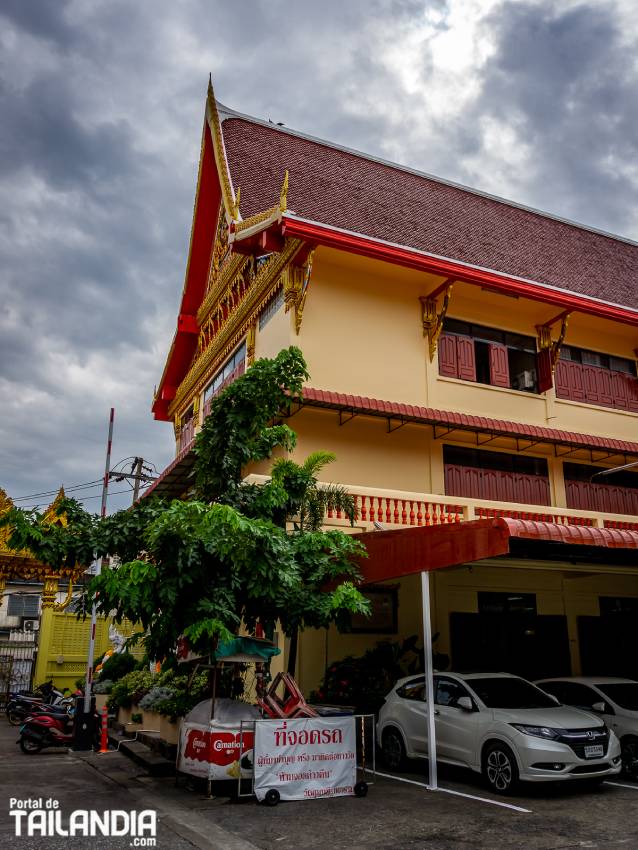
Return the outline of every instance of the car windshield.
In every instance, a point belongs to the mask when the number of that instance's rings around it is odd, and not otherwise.
[[[558,704],[551,697],[532,684],[522,679],[514,677],[481,677],[467,680],[467,684],[473,689],[486,706],[490,708],[520,709],[556,708]]]
[[[622,708],[627,710],[638,711],[638,683],[604,683],[595,685],[606,696]]]

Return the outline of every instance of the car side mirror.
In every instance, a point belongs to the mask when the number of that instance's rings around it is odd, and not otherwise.
[[[598,701],[600,702],[593,703],[591,707],[594,712],[601,713],[605,713],[606,707],[605,703],[602,701]]]
[[[457,700],[456,705],[463,710],[472,712],[474,710],[474,706],[472,701],[469,696],[462,696]]]

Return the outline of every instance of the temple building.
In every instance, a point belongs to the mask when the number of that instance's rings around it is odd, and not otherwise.
[[[452,669],[498,669],[533,676],[588,673],[638,676],[635,647],[638,628],[638,243],[241,114],[219,104],[208,86],[190,249],[176,331],[152,407],[156,419],[174,423],[177,455],[151,490],[167,496],[184,496],[193,462],[193,441],[214,396],[261,357],[270,357],[293,343],[302,349],[310,374],[302,402],[289,410],[290,425],[298,433],[297,460],[320,448],[338,455],[328,474],[355,494],[359,515],[355,531],[371,532],[370,561],[363,566],[374,615],[348,633],[307,631],[301,636],[296,673],[305,690],[317,686],[328,662],[363,651],[383,639],[395,640],[421,632],[419,568],[438,567],[432,574],[432,617],[438,651],[450,655]],[[348,527],[342,516],[327,516],[326,525]]]

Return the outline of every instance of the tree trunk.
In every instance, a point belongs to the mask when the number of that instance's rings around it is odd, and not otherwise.
[[[295,675],[297,651],[298,639],[298,631],[296,628],[292,633],[290,637],[289,657],[288,659],[287,672],[294,677]]]

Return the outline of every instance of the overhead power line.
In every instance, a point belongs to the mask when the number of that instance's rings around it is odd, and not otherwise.
[[[21,501],[29,501],[40,497],[44,498],[57,495],[60,488],[54,490],[41,492],[19,497],[12,497],[12,502]],[[98,479],[94,481],[64,487],[65,494],[82,489],[89,489],[102,484],[102,479]]]

